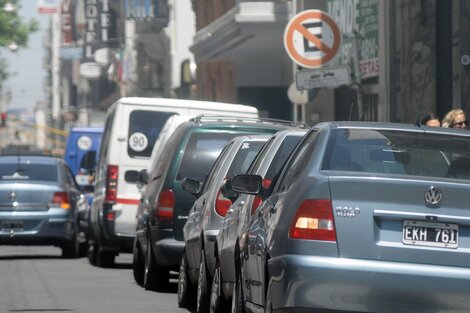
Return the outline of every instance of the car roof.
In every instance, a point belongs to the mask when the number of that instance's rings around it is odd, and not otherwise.
[[[284,129],[287,127],[300,128],[298,127],[306,128],[306,124],[298,123],[293,121],[276,119],[264,118],[238,117],[223,116],[205,115],[200,115],[187,122],[189,124],[195,124],[199,126],[223,125],[228,127],[228,125],[233,126],[242,126],[266,128],[280,128]]]
[[[348,121],[332,121],[328,122],[323,122],[316,125],[312,128],[332,128],[330,129],[338,128],[352,128],[375,129],[389,130],[412,131],[419,132],[436,133],[457,135],[464,136],[470,136],[470,132],[467,130],[463,130],[450,128],[438,127],[431,127],[422,125],[418,126],[414,124],[402,123],[378,122],[349,121]]]
[[[50,156],[44,156],[32,155],[23,154],[19,155],[0,155],[0,163],[13,163],[18,162],[19,158],[20,162],[31,161],[32,163],[41,164],[56,164],[63,161],[59,158]]]

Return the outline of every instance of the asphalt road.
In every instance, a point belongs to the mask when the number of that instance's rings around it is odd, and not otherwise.
[[[61,253],[60,249],[53,247],[0,246],[0,312],[42,312],[111,313],[129,313],[190,312],[177,306],[176,293],[177,288],[176,279],[172,279],[169,289],[165,292],[146,291],[135,283],[132,272],[132,254],[122,254],[116,258],[116,267],[104,269],[91,266],[86,258],[67,260],[60,257]]]

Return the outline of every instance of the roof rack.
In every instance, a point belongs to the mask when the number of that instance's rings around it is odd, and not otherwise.
[[[304,123],[291,121],[287,120],[267,118],[260,117],[256,118],[252,117],[235,117],[219,115],[198,115],[190,120],[193,121],[200,125],[204,122],[233,122],[252,123],[265,125],[276,124],[285,125],[294,127],[305,128],[309,126]]]

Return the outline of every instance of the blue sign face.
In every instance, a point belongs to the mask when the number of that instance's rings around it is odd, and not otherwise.
[[[83,56],[83,48],[81,47],[61,47],[59,52],[60,56],[60,59],[65,60],[78,60],[82,58]]]
[[[125,0],[125,14],[127,18],[137,18],[135,19],[144,18],[163,18],[168,17],[168,7],[167,0]]]

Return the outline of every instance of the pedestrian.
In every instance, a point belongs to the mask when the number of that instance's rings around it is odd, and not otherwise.
[[[427,115],[421,120],[420,124],[423,125],[434,127],[440,127],[441,125],[441,123],[439,119],[435,114],[431,113]]]
[[[462,129],[468,129],[469,122],[468,121],[468,117],[466,113],[461,109],[453,109],[447,113],[442,122],[442,126],[444,127]]]

